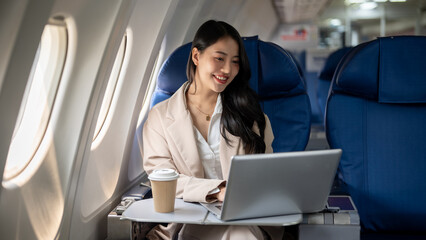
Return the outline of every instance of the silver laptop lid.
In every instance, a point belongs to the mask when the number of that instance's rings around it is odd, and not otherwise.
[[[224,203],[222,209],[221,220],[229,220],[289,214],[317,212],[324,209],[333,181],[342,152],[340,148],[339,149],[327,150],[292,152],[265,154],[237,155],[232,158]]]

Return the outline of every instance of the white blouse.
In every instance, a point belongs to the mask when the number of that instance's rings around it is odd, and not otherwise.
[[[221,135],[220,132],[220,122],[222,111],[222,107],[221,98],[218,94],[216,105],[212,116],[209,125],[207,140],[207,142],[204,138],[198,129],[193,125],[194,134],[196,138],[197,142],[197,146],[199,154],[204,170],[205,178],[210,179],[223,179],[222,170],[220,160],[219,148]]]

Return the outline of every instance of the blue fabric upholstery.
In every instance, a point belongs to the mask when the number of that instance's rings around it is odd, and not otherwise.
[[[343,152],[339,167],[339,177],[345,184],[359,211],[363,232],[392,232],[426,234],[426,147],[426,125],[424,120],[426,116],[426,73],[424,65],[426,61],[426,36],[398,36],[381,38],[359,45],[351,50],[341,61],[335,73],[327,103],[326,120],[326,133],[330,148],[342,148]]]
[[[317,90],[317,99],[319,107],[321,111],[322,116],[324,116],[326,103],[332,79],[338,64],[343,57],[352,47],[343,47],[331,53],[328,57],[324,65],[324,66],[319,75]]]
[[[252,75],[250,81],[250,86],[258,93],[261,106],[263,110],[268,116],[271,122],[275,138],[273,146],[275,152],[296,151],[304,150],[309,139],[311,112],[309,100],[304,83],[302,74],[292,56],[286,51],[277,45],[259,40],[257,36],[243,38],[244,45],[249,59]],[[151,106],[170,97],[187,79],[186,74],[186,66],[190,51],[191,43],[188,43],[175,50],[164,63],[159,74],[155,91],[152,99]]]
[[[175,93],[183,83],[187,81],[186,72],[187,60],[188,60],[191,48],[191,43],[188,43],[176,49],[166,60],[163,64],[161,68],[157,80],[156,87],[151,100],[150,109],[156,104],[162,101],[167,99]]]

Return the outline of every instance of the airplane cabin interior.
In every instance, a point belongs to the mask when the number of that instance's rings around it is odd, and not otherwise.
[[[284,239],[348,239],[352,240],[401,239],[426,239],[426,149],[426,126],[422,116],[426,115],[426,0],[120,0],[1,0],[0,5],[0,231],[0,239],[146,239],[146,233],[159,224],[184,223],[207,225],[262,225],[285,226]],[[250,88],[256,93],[263,112],[268,116],[274,134],[273,153],[313,152],[341,149],[341,155],[322,211],[305,213],[279,220],[241,220],[233,223],[220,220],[197,205],[176,198],[176,206],[193,211],[203,211],[201,219],[183,218],[178,212],[162,215],[151,211],[152,201],[151,183],[143,166],[144,147],[143,130],[150,111],[155,105],[171,97],[187,80],[186,68],[193,38],[201,24],[211,19],[227,22],[239,31],[248,58],[251,71]]]

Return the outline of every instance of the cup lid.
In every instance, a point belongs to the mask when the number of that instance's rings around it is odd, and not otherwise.
[[[150,180],[159,181],[169,181],[177,179],[179,176],[179,174],[173,169],[156,169],[158,170],[154,170],[148,177]]]

